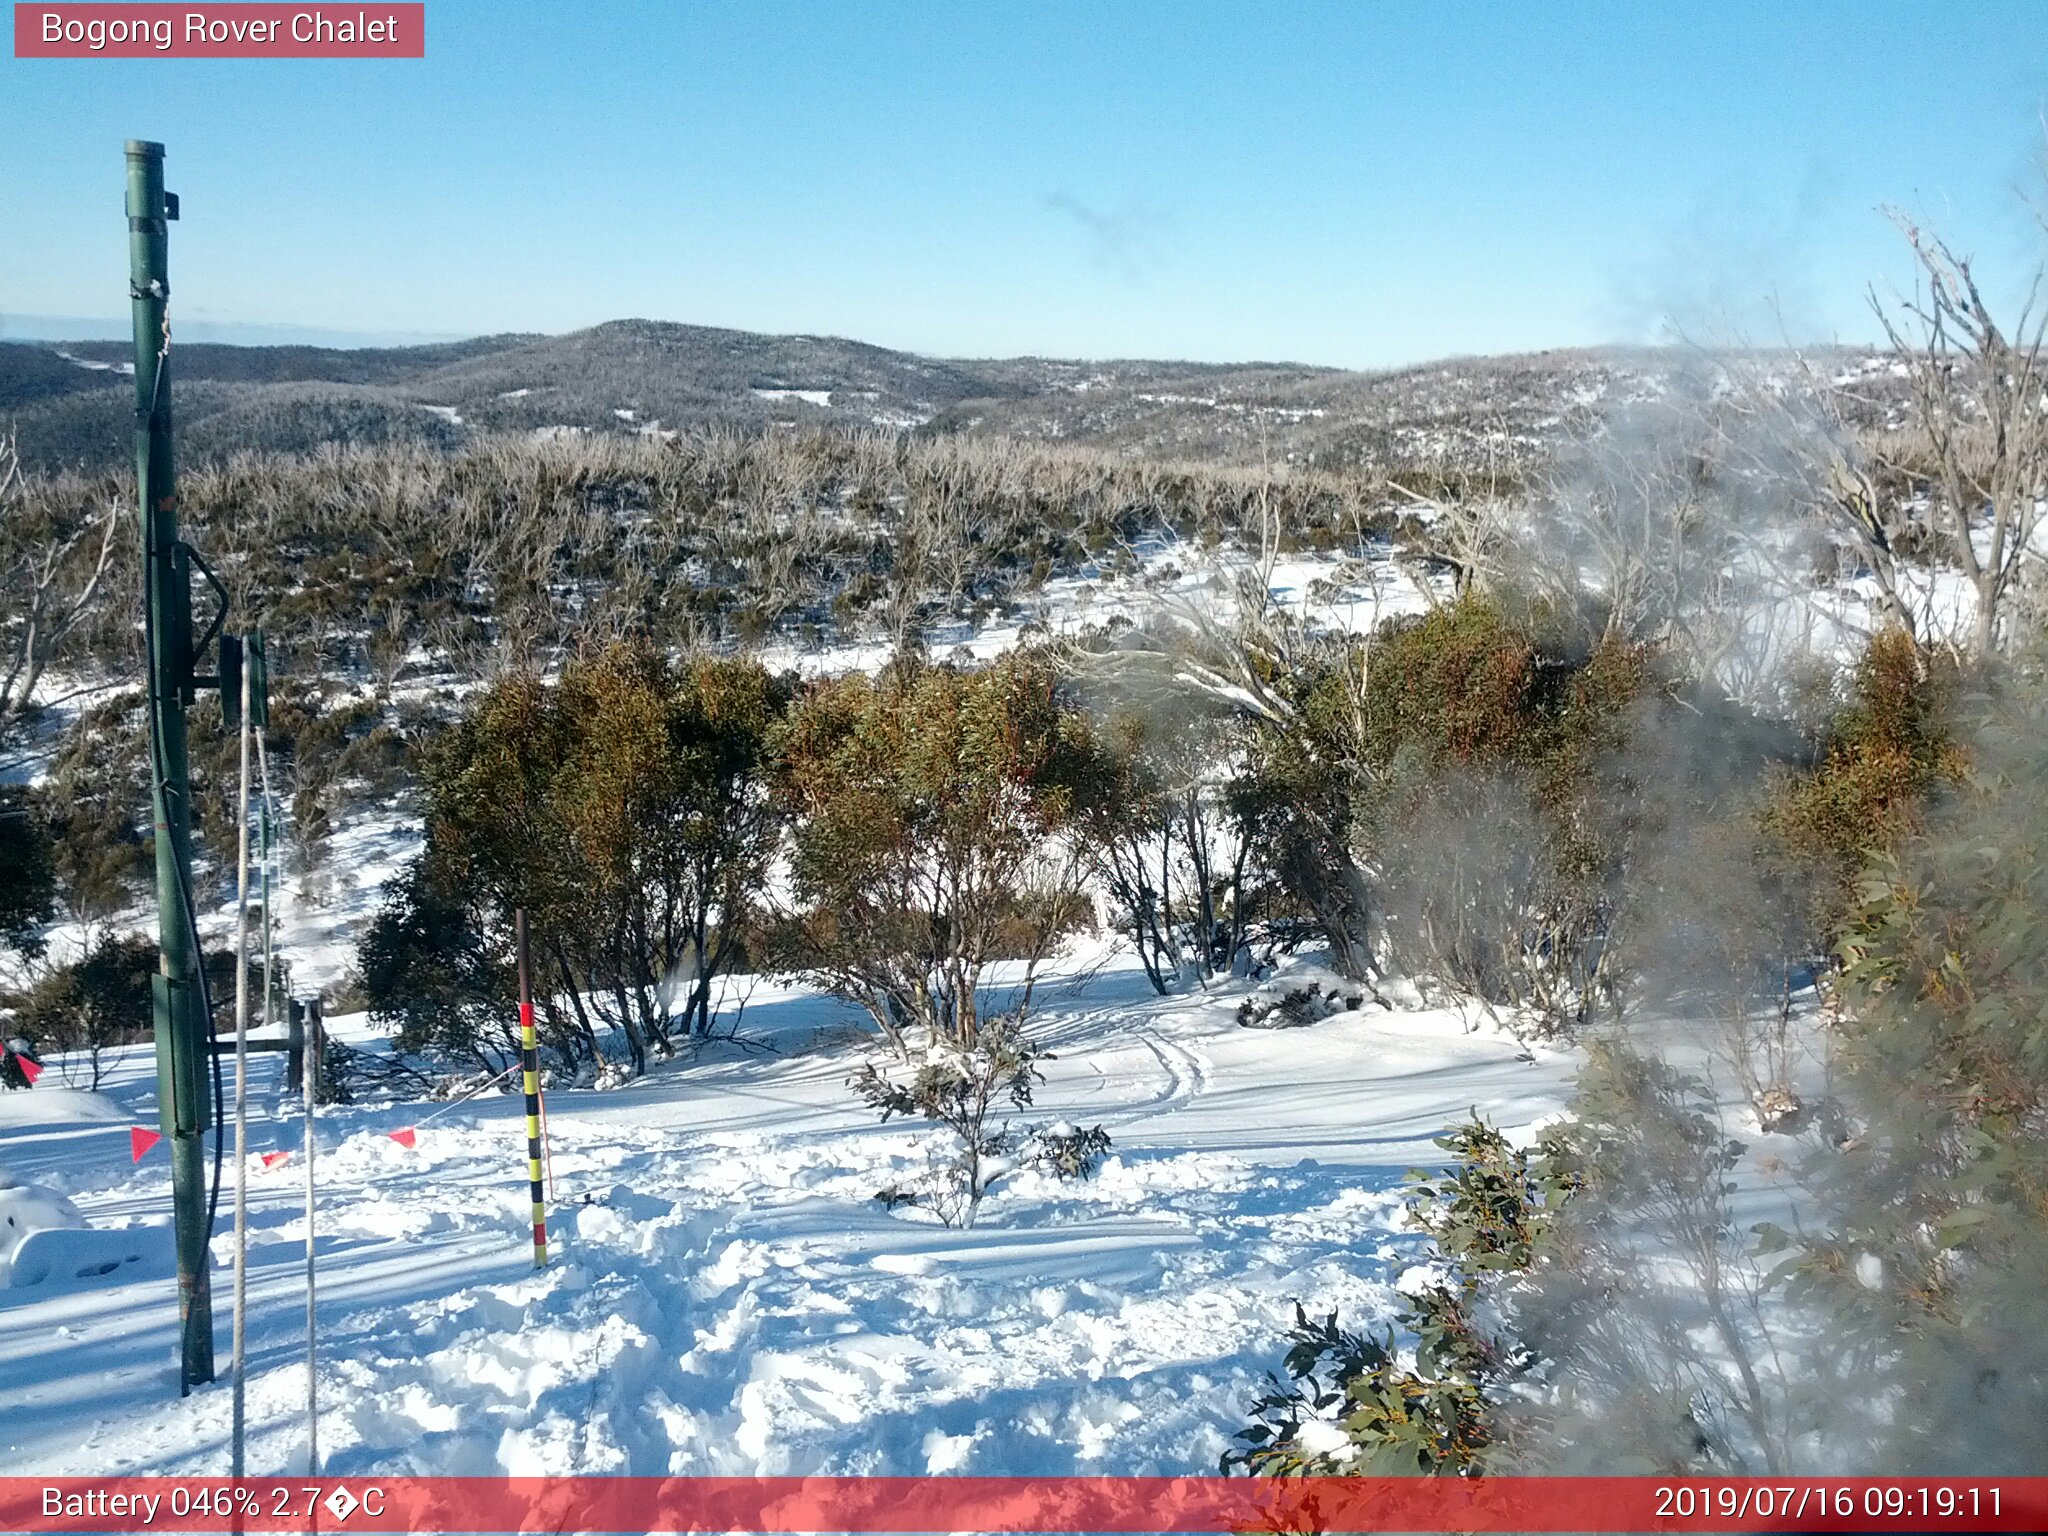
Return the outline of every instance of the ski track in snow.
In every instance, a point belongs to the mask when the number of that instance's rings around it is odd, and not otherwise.
[[[1067,1185],[1027,1170],[998,1186],[970,1231],[877,1205],[871,1194],[926,1167],[933,1134],[865,1119],[844,1086],[866,1048],[849,1040],[847,1010],[797,986],[762,987],[745,1027],[774,1053],[715,1047],[616,1092],[562,1091],[551,1102],[554,1262],[534,1272],[526,1239],[522,1120],[516,1095],[475,1100],[427,1122],[431,1105],[335,1108],[319,1116],[322,1446],[328,1473],[1180,1473],[1212,1470],[1264,1373],[1277,1367],[1296,1300],[1359,1325],[1385,1320],[1419,1239],[1402,1225],[1401,1172],[1438,1156],[1427,1140],[1477,1101],[1505,1124],[1524,1124],[1562,1101],[1571,1060],[1516,1061],[1519,1045],[1437,1014],[1350,1013],[1297,1032],[1239,1030],[1231,1015],[1244,986],[1156,999],[1131,965],[1043,991],[1033,1030],[1055,1051],[1029,1122],[1104,1123],[1116,1146],[1096,1180]],[[167,1270],[0,1292],[0,1471],[218,1473],[226,1463],[230,1184],[216,1241],[215,1304],[223,1386],[176,1399],[174,1304]],[[251,1172],[250,1467],[283,1473],[303,1466],[300,1162]],[[168,1225],[163,1162],[129,1169],[125,1122],[0,1128],[0,1164],[69,1195],[97,1225]],[[104,1090],[126,1115],[153,1120],[145,1052]],[[297,1147],[295,1121],[253,1125],[253,1151]],[[386,1133],[420,1122],[412,1152]]]
[[[1149,1113],[1166,1113],[1185,1105],[1206,1089],[1209,1075],[1203,1059],[1194,1052],[1163,1037],[1154,1029],[1147,1029],[1141,1039],[1157,1060],[1167,1079],[1168,1085],[1163,1094],[1146,1108]]]

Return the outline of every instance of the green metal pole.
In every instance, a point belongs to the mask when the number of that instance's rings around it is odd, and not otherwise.
[[[181,1387],[184,1392],[215,1378],[203,1137],[211,1122],[207,1083],[211,1029],[200,1008],[199,954],[188,919],[190,820],[185,707],[193,676],[189,569],[177,530],[166,319],[168,219],[176,216],[176,202],[163,187],[163,146],[129,140],[126,151],[137,413],[134,444],[143,549],[161,962],[153,990],[161,1125],[171,1153],[181,1332]]]

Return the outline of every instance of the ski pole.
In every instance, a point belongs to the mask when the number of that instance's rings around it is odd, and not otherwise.
[[[306,1331],[308,1475],[318,1476],[320,1467],[317,1433],[316,1299],[315,1272],[315,1133],[314,1110],[318,1077],[317,1048],[308,1048],[303,1052],[302,1089],[304,1124],[306,1241],[305,1250],[306,1300]]]
[[[248,670],[241,671],[238,718],[239,766],[237,809],[237,916],[235,958],[235,1174],[231,1445],[231,1475],[238,1480],[245,1475],[246,1429],[246,1345],[248,1208],[247,1198],[248,974],[249,874],[250,855],[249,806],[251,737]]]

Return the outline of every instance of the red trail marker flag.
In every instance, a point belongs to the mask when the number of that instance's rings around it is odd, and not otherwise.
[[[131,1136],[132,1162],[138,1162],[162,1137],[160,1133],[139,1126],[131,1128]]]

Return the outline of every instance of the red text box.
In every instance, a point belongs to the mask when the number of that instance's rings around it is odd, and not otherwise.
[[[2037,1532],[2048,1528],[2048,1478],[1428,1477],[1395,1478],[849,1477],[735,1477],[385,1478],[360,1474],[343,1478],[263,1479],[0,1477],[0,1529],[26,1536],[72,1536],[86,1532],[340,1533],[564,1531],[603,1533],[736,1532],[1094,1532],[1191,1536],[1213,1532],[1673,1532],[1678,1533]]]
[[[13,9],[16,58],[423,58],[425,54],[424,3],[365,4],[308,4],[16,3]]]

